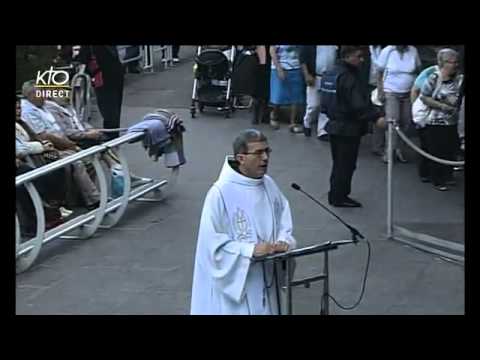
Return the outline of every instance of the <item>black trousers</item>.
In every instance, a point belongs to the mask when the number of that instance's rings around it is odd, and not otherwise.
[[[423,178],[429,178],[430,180],[430,169],[431,165],[430,162],[432,161],[422,155],[419,154],[418,167],[418,172],[420,177]],[[420,148],[426,152],[429,153],[429,151],[427,145],[426,132],[426,128],[418,128],[417,131],[419,137],[420,143]]]
[[[59,169],[40,177],[34,180],[33,183],[39,194],[42,199],[50,202],[54,201],[61,204],[65,199],[66,183],[65,173],[64,169]],[[23,185],[16,188],[16,199],[21,209],[19,216],[22,228],[33,230],[36,228],[36,219],[34,206],[26,188]],[[16,176],[26,173],[34,169],[28,165],[22,163],[16,170]],[[50,211],[45,211],[46,220],[49,220],[56,215],[56,212]],[[22,219],[21,213],[25,216]]]
[[[430,154],[441,159],[455,161],[459,145],[459,142],[456,125],[450,125],[446,126],[440,125],[426,125],[426,143],[428,151]],[[441,164],[433,161],[429,161],[429,169],[431,178],[434,185],[445,185],[445,182],[453,177],[453,167],[448,165]]]
[[[354,171],[356,169],[356,165],[361,137],[359,136],[348,136],[332,135],[331,133],[330,138],[331,152],[333,164],[330,179],[330,183],[329,202],[341,202],[351,193],[351,184]]]
[[[119,128],[120,124],[121,110],[123,98],[123,87],[124,83],[123,74],[119,74],[115,79],[104,78],[104,86],[95,89],[96,93],[98,107],[103,118],[103,127],[109,129]],[[118,137],[118,132],[115,132],[106,134],[109,139]]]
[[[66,178],[64,169],[59,169],[47,174],[39,177],[33,181],[33,183],[42,198],[46,200],[52,200],[56,202],[61,202],[65,199],[66,187]],[[35,169],[27,164],[21,164],[16,170],[16,176],[26,173]],[[25,193],[28,198],[30,198],[26,189],[24,186],[19,186],[17,190]]]
[[[174,58],[178,58],[179,53],[180,45],[172,45],[172,57]]]

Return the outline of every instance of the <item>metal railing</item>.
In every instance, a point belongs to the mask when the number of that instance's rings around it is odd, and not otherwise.
[[[60,237],[71,239],[86,239],[92,236],[98,228],[109,228],[115,225],[123,215],[129,202],[133,200],[153,202],[162,201],[167,192],[175,185],[179,172],[178,166],[171,169],[170,178],[166,180],[156,180],[152,179],[144,185],[131,189],[131,182],[128,164],[121,147],[123,145],[140,139],[146,135],[142,132],[127,134],[100,145],[97,145],[46,165],[16,177],[16,187],[24,185],[33,203],[37,224],[35,237],[21,243],[20,223],[16,214],[16,270],[18,274],[30,268],[36,259],[43,244]],[[42,200],[32,181],[40,177],[78,161],[91,160],[97,176],[100,195],[100,202],[98,208],[76,217],[52,229],[45,231],[45,215]],[[122,168],[124,183],[122,195],[115,199],[108,199],[107,177],[100,162],[102,156],[108,151],[114,152],[119,161]],[[140,197],[152,191],[160,192],[156,197],[146,199]],[[61,236],[76,229],[78,230],[76,235]],[[164,193],[159,189],[165,187]]]
[[[150,45],[152,54],[156,53],[157,52],[161,52],[162,56],[161,61],[165,69],[169,67],[169,66],[173,66],[173,50],[172,45],[162,45],[160,46],[151,46]]]
[[[135,61],[141,60],[143,64],[142,71],[154,72],[154,68],[155,58],[156,53],[161,52],[162,56],[161,62],[165,69],[169,67],[173,66],[173,51],[171,45],[142,45],[140,47],[140,51],[138,55],[134,57],[130,58],[121,58],[120,60],[122,64],[126,64]],[[117,48],[119,53],[125,50],[133,45],[118,45]]]
[[[132,47],[136,47],[139,45],[119,45],[118,44],[117,49],[120,55],[120,52],[125,51],[125,57],[120,57],[120,61],[122,64],[126,64],[135,61],[140,60],[144,57],[143,56],[141,49],[139,49],[139,54],[136,56],[130,58],[126,58],[126,53],[128,48]]]
[[[393,197],[393,161],[394,153],[392,143],[394,130],[405,143],[416,152],[432,161],[450,166],[462,166],[466,163],[463,161],[454,161],[438,158],[428,153],[421,149],[416,145],[403,133],[395,119],[387,119],[388,129],[387,134],[388,138],[387,143],[387,156],[388,162],[387,185],[387,239],[395,239],[394,228],[400,233],[405,233],[404,229],[394,226]],[[462,253],[464,250],[464,245],[456,246],[454,244],[446,245],[447,242],[440,240],[442,239],[429,240],[421,239],[425,243],[430,242],[430,243],[434,242],[443,248],[451,248]],[[450,254],[444,251],[429,248],[428,251],[435,253],[445,258],[449,258],[459,262],[463,262],[463,256],[459,256],[454,254]],[[420,244],[415,244],[414,246],[423,250],[427,250],[427,247]],[[426,238],[420,234],[418,237]],[[413,245],[411,241],[409,245]]]
[[[88,122],[91,115],[91,100],[92,84],[90,75],[86,71],[86,66],[77,61],[72,61],[68,66],[55,66],[55,70],[62,70],[74,73],[70,81],[71,90],[70,105],[74,108],[81,122]]]

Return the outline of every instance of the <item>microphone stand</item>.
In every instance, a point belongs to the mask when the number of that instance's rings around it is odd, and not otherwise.
[[[323,292],[321,300],[321,308],[320,315],[329,315],[329,263],[328,252],[338,248],[338,246],[358,243],[358,238],[364,239],[364,236],[355,228],[347,223],[321,203],[310,195],[301,189],[299,185],[292,183],[292,188],[301,192],[336,218],[346,227],[351,231],[351,240],[347,240],[332,242],[330,241],[323,244],[319,244],[303,248],[287,251],[287,252],[261,256],[252,258],[254,262],[265,261],[273,261],[274,270],[273,275],[275,279],[275,283],[277,288],[277,304],[279,315],[281,315],[281,304],[280,297],[278,293],[279,279],[278,280],[277,262],[281,262],[286,271],[286,284],[285,288],[287,293],[287,314],[292,315],[292,287],[302,285],[309,289],[311,283],[320,280],[324,280]],[[291,258],[298,257],[324,252],[324,273],[298,280],[293,280]]]
[[[310,283],[322,280],[324,281],[320,315],[329,315],[329,303],[328,299],[329,291],[329,269],[328,252],[338,248],[339,246],[356,243],[356,239],[331,242],[331,241],[325,243],[292,250],[286,252],[260,256],[252,258],[254,262],[260,262],[273,261],[274,270],[273,274],[277,290],[277,308],[280,316],[281,314],[282,303],[278,292],[279,284],[279,275],[277,269],[278,264],[282,264],[286,271],[286,285],[283,287],[286,291],[286,315],[293,315],[292,292],[292,288],[296,286],[303,286],[310,289]],[[293,279],[291,259],[299,257],[316,254],[324,251],[325,259],[323,273],[296,280]]]
[[[340,221],[343,225],[349,229],[351,233],[353,243],[357,243],[359,241],[358,238],[364,239],[364,236],[355,228],[344,221],[337,215],[309,194],[302,190],[300,186],[294,183],[293,185],[292,183],[292,188],[298,191],[299,191],[309,198]]]

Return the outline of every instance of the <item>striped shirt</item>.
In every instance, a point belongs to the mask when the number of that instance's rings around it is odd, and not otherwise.
[[[458,123],[460,99],[460,89],[463,79],[463,75],[458,75],[453,79],[445,80],[440,84],[435,96],[434,100],[439,101],[445,104],[456,107],[457,109],[453,114],[436,108],[432,108],[428,124],[431,125],[455,125]],[[427,80],[423,85],[421,92],[421,95],[431,98],[436,87],[438,72],[434,72],[429,76]]]
[[[299,50],[299,46],[295,45],[274,45],[276,52],[278,61],[284,70],[289,70],[300,69]],[[272,60],[271,68],[276,69],[274,62]]]

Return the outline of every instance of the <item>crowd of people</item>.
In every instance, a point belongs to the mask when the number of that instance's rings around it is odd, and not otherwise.
[[[330,205],[338,207],[362,207],[361,203],[350,197],[352,178],[355,170],[361,138],[369,132],[373,133],[372,152],[386,160],[386,118],[395,119],[398,126],[406,134],[413,125],[417,128],[421,147],[432,155],[445,160],[455,160],[459,149],[459,138],[464,136],[464,126],[458,126],[460,114],[464,106],[463,75],[459,73],[459,55],[455,50],[447,48],[438,51],[437,64],[423,71],[416,47],[407,45],[391,46],[305,46],[275,45],[255,47],[258,63],[255,69],[249,68],[250,76],[258,81],[243,81],[252,84],[250,95],[255,98],[252,123],[269,122],[273,129],[279,129],[280,108],[285,105],[289,111],[288,120],[290,132],[312,136],[312,123],[317,122],[317,138],[330,142],[333,162],[328,197]],[[274,262],[260,260],[265,256],[288,251],[296,247],[289,203],[271,177],[266,174],[272,152],[265,134],[257,129],[246,129],[233,140],[233,156],[227,156],[217,180],[208,191],[203,206],[195,256],[190,313],[194,315],[226,314],[231,315],[265,315],[280,314],[280,291],[290,267],[280,267]],[[452,181],[452,167],[429,160],[419,159],[419,172],[422,181],[431,181],[437,190],[444,191]],[[394,137],[391,143],[396,161],[408,162],[401,141]],[[422,122],[412,120],[420,118],[412,104],[418,99],[426,106]],[[264,76],[268,67],[265,56],[271,54],[271,76]],[[264,117],[267,100],[271,106],[270,119]],[[301,106],[305,106],[303,125],[298,122]],[[364,65],[367,57],[368,68]]]
[[[261,45],[247,46],[255,57],[254,68],[249,68],[247,95],[253,96],[252,124],[266,123],[277,131],[281,126],[282,110],[287,109],[289,132],[311,137],[316,122],[316,138],[330,143],[332,162],[328,203],[336,207],[362,207],[361,203],[351,197],[352,181],[362,137],[371,132],[371,152],[385,161],[387,144],[385,119],[394,119],[405,134],[415,127],[423,150],[440,159],[455,160],[464,146],[464,77],[459,70],[460,53],[450,48],[438,49],[436,65],[423,69],[417,49],[410,45],[370,46],[336,45]],[[246,129],[233,140],[233,156],[226,156],[220,175],[207,194],[201,216],[192,287],[191,314],[280,314],[276,301],[287,271],[270,262],[251,261],[266,255],[285,252],[296,247],[290,208],[288,201],[267,171],[272,150],[264,133],[256,129]],[[16,101],[16,176],[20,175],[118,136],[123,89],[123,67],[113,46],[85,46],[80,50],[79,59],[86,64],[93,78],[97,80],[95,90],[105,129],[114,130],[105,132],[81,121],[68,99],[56,97],[46,99],[37,92],[38,87],[33,80],[25,82]],[[55,227],[72,214],[72,208],[81,207],[92,210],[98,207],[100,196],[97,176],[90,160],[80,160],[32,181],[41,196],[46,218],[46,230]],[[431,182],[436,190],[444,191],[454,184],[453,167],[420,157],[417,163],[421,182]],[[23,236],[33,236],[37,229],[35,209],[26,188],[20,185],[17,189],[17,210]],[[134,125],[129,129],[143,131],[160,118],[165,120],[169,129],[182,126],[179,118],[167,110],[161,109],[146,115],[141,124]],[[108,196],[113,197],[111,175],[121,167],[114,153],[108,151],[101,153],[101,164],[107,177]],[[394,136],[392,145],[396,162],[409,163],[403,143]],[[165,151],[151,146],[149,154],[157,157]],[[174,166],[185,163],[185,159],[176,159]],[[145,180],[130,174],[133,182]],[[423,109],[423,116],[419,116],[416,108]],[[147,136],[144,145],[154,139]]]
[[[451,48],[438,48],[437,64],[423,69],[416,46],[407,45],[338,46],[334,45],[260,45],[244,46],[255,58],[254,65],[238,78],[249,84],[244,92],[253,97],[253,124],[267,123],[274,129],[279,129],[286,109],[290,132],[308,137],[315,133],[318,140],[330,142],[333,163],[330,180],[329,203],[335,206],[360,207],[361,203],[349,197],[361,138],[369,132],[372,153],[387,162],[385,119],[394,118],[403,132],[411,134],[414,127],[422,149],[433,156],[446,160],[460,160],[465,147],[464,106],[464,77],[459,68],[460,54]],[[17,99],[16,135],[17,175],[54,160],[66,157],[88,147],[118,137],[118,131],[102,132],[79,120],[75,111],[66,99],[58,98],[46,99],[36,96],[34,81],[23,84],[21,99]],[[115,46],[96,45],[81,47],[75,59],[85,65],[92,78],[98,80],[94,86],[104,129],[120,128],[120,111],[122,103],[124,69]],[[98,206],[99,194],[91,164],[80,161],[36,181],[54,215],[52,221],[47,221],[47,227],[57,223],[61,217],[71,213],[66,204],[75,206],[74,195],[88,210]],[[418,156],[418,171],[421,182],[431,182],[436,190],[444,191],[455,184],[452,167]],[[393,135],[394,160],[403,163],[409,162],[403,142]],[[428,109],[428,115],[424,122],[416,121],[414,105],[420,102]],[[331,96],[322,86],[330,81],[334,83],[334,110],[327,108]],[[102,157],[107,168],[119,167],[112,153]],[[72,47],[63,46],[60,55],[67,58],[72,56]],[[174,46],[174,58],[178,58],[179,46]],[[59,185],[52,187],[41,184],[49,181]],[[32,212],[32,204],[22,206]],[[22,188],[20,198],[24,197],[26,189]],[[56,188],[52,195],[50,188]]]
[[[358,152],[359,138],[370,132],[371,152],[387,164],[387,136],[385,119],[395,119],[401,131],[409,135],[417,133],[423,150],[437,158],[454,161],[463,158],[465,132],[464,121],[464,83],[460,65],[460,54],[454,49],[437,47],[437,64],[424,68],[416,47],[411,45],[381,45],[359,46],[313,45],[301,46],[291,45],[243,46],[255,50],[257,61],[256,68],[245,71],[244,79],[250,76],[256,79],[249,94],[255,99],[252,124],[267,123],[274,129],[279,129],[282,110],[287,110],[289,128],[292,133],[312,137],[312,125],[316,124],[316,135],[319,140],[330,142],[333,162],[331,181],[333,185],[340,178],[346,181],[341,199],[332,199],[331,203],[348,203],[352,206],[359,206],[358,202],[347,199]],[[418,164],[420,181],[432,183],[436,190],[445,191],[455,183],[452,173],[453,168],[425,158],[419,155]],[[410,161],[405,143],[394,133],[392,144],[395,162],[406,163]],[[328,97],[328,89],[322,89],[322,79],[326,83],[331,80],[335,82],[332,92],[336,92],[337,111],[329,115],[322,97]],[[411,106],[418,97],[428,112],[426,120],[421,123],[415,121],[415,108]]]
[[[60,50],[56,63],[75,60],[83,64],[93,81],[98,107],[103,120],[103,129],[96,129],[80,119],[68,97],[55,97],[45,98],[34,80],[26,81],[16,99],[16,175],[21,175],[54,161],[68,157],[82,150],[115,138],[119,136],[120,120],[123,92],[124,66],[120,60],[116,46],[100,45],[82,46],[76,54],[72,46],[63,46]],[[79,160],[65,167],[42,176],[33,181],[42,199],[46,218],[46,231],[60,224],[74,212],[70,209],[81,207],[92,210],[98,207],[100,198],[98,181],[91,160]],[[26,188],[20,185],[17,189],[17,212],[19,216],[22,235],[29,237],[35,235],[37,225],[34,207]],[[118,159],[112,151],[101,153],[101,164],[107,177],[108,198],[115,197],[115,191],[112,192],[112,176],[121,172],[121,167]],[[167,124],[163,126],[166,137],[182,128],[181,121],[167,110],[161,109],[160,113],[161,121]],[[172,162],[172,155],[181,145],[164,143],[156,150],[157,156],[168,150],[168,160]],[[143,184],[149,180],[130,174],[132,187]],[[184,162],[183,153],[179,153],[179,157],[173,163],[176,164]],[[175,118],[174,129],[169,122],[171,118]],[[176,46],[174,55],[178,57],[179,46]]]

